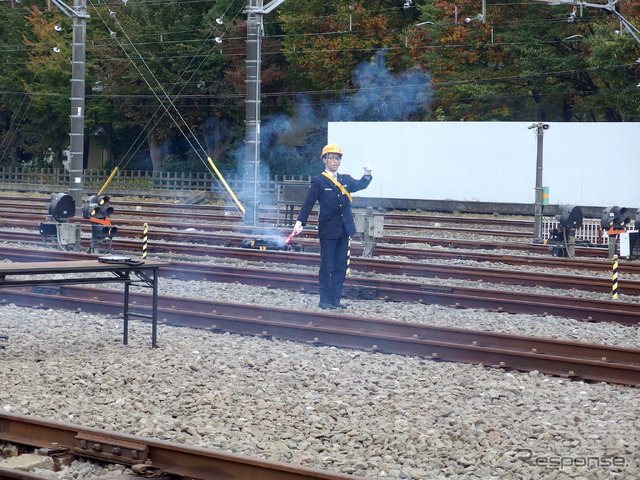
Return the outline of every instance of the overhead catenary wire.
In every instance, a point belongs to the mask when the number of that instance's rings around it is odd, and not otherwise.
[[[216,174],[223,184],[226,192],[241,212],[244,214],[245,210],[209,157],[206,155],[206,151],[199,141],[178,109],[141,54],[134,44],[129,39],[127,32],[114,14],[112,16],[120,29],[128,40],[130,45],[149,73],[162,93],[162,99],[155,91],[147,78],[134,61],[117,37],[113,37],[147,86],[153,93],[159,103],[161,108],[163,108],[197,156],[208,167],[212,165],[213,169],[212,173]],[[176,114],[183,124],[189,134],[188,136],[181,126],[176,120],[167,106],[167,104],[172,107]],[[206,164],[200,152],[204,152],[210,165]],[[199,150],[195,147],[194,142],[201,149]],[[101,18],[105,24],[104,19]]]
[[[11,143],[18,131],[20,124],[21,126],[31,105],[34,97],[23,93],[23,98],[20,104],[12,116],[12,120],[7,130],[12,134],[4,136],[2,144],[0,144],[0,149],[1,153],[0,158],[0,162],[4,159],[9,150]],[[37,75],[36,75],[31,83],[36,85],[36,89],[40,87],[41,82]],[[22,114],[16,125],[16,119],[28,97],[30,100],[22,112]]]
[[[481,83],[490,83],[531,79],[558,76],[574,75],[591,72],[630,68],[638,66],[634,63],[579,69],[543,72],[526,75],[516,75],[443,82],[431,81],[427,83],[409,86],[431,86],[435,88],[455,86],[471,85]],[[348,94],[364,90],[392,90],[397,87],[385,86],[378,86],[374,87],[351,88],[343,89],[312,90],[292,92],[270,92],[262,94],[265,98],[280,97],[286,97],[302,95],[318,96],[323,95]],[[240,100],[244,98],[244,94],[234,94],[232,95],[181,95],[177,98],[216,99]],[[157,95],[146,94],[118,95],[111,94],[105,95],[100,94],[93,97],[98,98],[156,99]],[[68,95],[60,94],[33,93],[29,96],[42,96],[66,99]],[[197,105],[192,106],[185,106],[182,108],[201,108]],[[0,94],[12,94],[13,92],[0,91]],[[503,94],[487,98],[502,98]],[[578,93],[575,91],[562,93],[564,94]],[[21,91],[15,95],[25,95]],[[158,108],[154,104],[151,108]],[[549,95],[556,95],[559,93],[553,93]]]
[[[369,30],[355,29],[357,30],[334,30],[313,32],[297,33],[289,33],[273,35],[266,35],[264,39],[275,38],[287,38],[301,36],[321,36],[341,34],[351,34],[360,35],[366,33],[385,31],[404,31],[412,25],[407,25],[403,27]],[[491,22],[493,28],[503,26],[517,27],[523,25],[530,25],[550,23],[566,23],[566,16],[563,14],[558,14],[551,18],[531,19],[522,20],[518,18],[505,22]],[[297,24],[301,22],[313,20],[322,20],[332,18],[345,18],[350,14],[342,13],[340,14],[318,16],[299,16],[284,20],[278,20],[273,22],[265,23],[265,26],[275,24],[286,24],[290,23]],[[158,36],[173,35],[177,33],[196,33],[202,30],[187,30],[179,31],[146,33],[130,36],[132,38],[142,38],[152,36]],[[461,27],[451,22],[439,22],[433,27],[444,28]],[[398,9],[382,9],[380,10],[367,10],[367,17],[382,12],[392,12]],[[151,45],[168,42],[165,40],[154,42],[142,42],[136,43],[137,46],[146,45]],[[517,3],[512,5],[521,5],[525,4],[533,6],[540,6],[540,3]],[[181,43],[193,41],[200,41],[200,39],[188,40],[184,39],[174,40]],[[497,7],[508,6],[512,4],[490,4],[489,6]],[[600,17],[586,16],[581,17],[584,22],[594,18]],[[244,40],[244,36],[237,38],[228,38],[228,40]],[[21,48],[18,44],[15,48]],[[111,4],[103,2],[108,6]],[[230,3],[227,10],[231,7]],[[158,3],[160,6],[163,2]]]
[[[280,34],[274,35],[266,35],[264,39],[277,38],[281,39],[302,36],[322,36],[342,34],[349,34],[360,35],[374,32],[378,33],[381,31],[394,32],[403,32],[412,25],[407,25],[403,27],[369,30],[357,29],[352,31],[346,30],[334,30],[314,32]],[[551,18],[546,18],[531,20],[516,19],[501,23],[493,22],[491,24],[494,28],[502,26],[508,26],[512,28],[527,24],[531,25],[549,23],[562,23],[566,22],[566,17],[562,14],[558,14]],[[303,16],[294,17],[285,21],[281,20],[272,23],[278,24],[297,23],[307,20],[324,19],[338,17],[344,17],[349,14],[333,14],[335,15],[315,16],[311,17]],[[152,36],[156,36],[163,37],[167,35],[173,35],[181,32],[167,32],[160,31],[152,33],[130,36],[130,39]],[[432,27],[437,29],[459,27],[452,22],[439,22]],[[169,43],[165,40],[155,42],[139,42],[135,44],[139,47],[145,45],[153,45],[161,43]],[[191,40],[182,38],[174,41],[182,43],[201,41],[201,39],[195,39]],[[368,16],[377,12],[394,11],[397,9],[384,9],[376,11],[367,11]],[[244,41],[244,37],[230,37],[229,41],[237,40]],[[585,16],[581,18],[586,21],[594,17]],[[189,33],[200,31],[198,30],[184,30]],[[540,4],[531,2],[531,6],[539,6]],[[497,6],[502,6],[502,4],[491,4]],[[227,9],[229,9],[232,3],[230,3]],[[21,46],[14,46],[18,48]]]
[[[119,165],[121,167],[125,166],[134,156],[142,145],[142,144],[148,137],[152,130],[156,127],[167,112],[162,106],[158,106],[155,112],[151,116],[136,138],[131,144],[125,153]],[[169,90],[170,94],[178,84],[178,82],[191,64],[196,59],[197,53],[196,53],[181,74],[177,81],[173,84]],[[157,119],[154,125],[150,128],[149,127],[156,116],[163,109],[161,117]],[[106,24],[99,10],[92,4],[92,5],[105,25]],[[205,43],[202,42],[198,54],[202,49]],[[185,83],[179,93],[183,91],[186,85]],[[143,139],[142,137],[145,131],[147,132]],[[200,65],[203,63],[206,56],[203,56],[203,61]],[[194,72],[191,78],[193,78]]]
[[[433,49],[456,48],[475,48],[494,47],[516,45],[540,44],[540,41],[532,42],[516,42],[487,44],[489,43],[473,44],[443,45],[416,46],[408,47],[411,49]],[[364,49],[346,49],[302,50],[286,53],[293,54],[318,53],[337,53],[361,51],[375,51],[378,47],[377,46]],[[298,92],[298,93],[314,95],[328,95],[332,93],[342,93],[346,91],[342,90],[328,90],[321,92]],[[265,98],[281,95],[290,95],[287,92],[264,93]],[[219,96],[200,96],[195,95],[188,97],[179,97],[182,98],[223,98]],[[466,82],[469,83],[476,83],[480,81],[496,81],[496,78],[486,78]],[[271,52],[262,52],[266,55],[278,55],[283,53],[282,50]],[[434,83],[435,86],[446,86],[454,84],[452,82],[438,84]],[[585,69],[572,71],[574,74],[590,71]],[[187,56],[176,57],[176,56],[158,57],[159,58],[187,58]],[[538,75],[553,75],[555,72],[543,72]],[[230,54],[223,55],[236,56],[244,56],[244,53]],[[226,96],[227,99],[240,98],[237,96]],[[388,47],[388,49],[401,49],[404,47]],[[619,68],[619,66],[610,66],[605,68]],[[228,40],[240,40],[240,38],[231,38]],[[528,77],[519,76],[518,79],[523,79]],[[543,43],[554,42],[552,40]],[[144,98],[141,95],[136,98]],[[572,72],[562,72],[563,74]],[[466,84],[464,82],[456,84]],[[116,61],[121,59],[112,59]],[[119,98],[114,96],[113,98]]]
[[[383,45],[378,45],[362,48],[307,49],[263,51],[263,55],[267,56],[272,55],[281,55],[285,53],[289,55],[317,54],[326,53],[347,53],[373,51],[383,48],[389,51],[416,50],[435,50],[455,48],[467,48],[480,49],[515,46],[541,45],[557,44],[561,43],[564,39],[548,39],[546,40],[540,40],[521,42],[490,42],[459,44],[418,45],[404,46],[404,40],[398,42],[399,46]],[[157,60],[190,58],[194,55],[157,55],[153,57]],[[221,57],[244,57],[247,55],[243,52],[233,53],[223,53],[222,52]],[[104,57],[94,57],[98,61],[122,61],[121,57],[106,58]],[[29,61],[17,62],[0,62],[6,65],[26,65],[30,63]],[[57,60],[53,59],[42,62],[45,63],[68,63],[64,60]],[[201,57],[207,58],[205,54]]]
[[[512,43],[484,44],[453,45],[421,46],[412,46],[411,49],[430,48],[479,48],[497,45],[497,46],[520,45],[528,44],[526,42]],[[296,52],[287,52],[291,54],[320,53],[327,52],[370,51],[376,50],[377,46],[372,48],[356,50],[357,49],[312,50],[300,50]],[[298,92],[303,94],[320,95],[328,95],[332,93],[341,93],[345,90],[328,90],[323,92]],[[265,98],[273,97],[279,95],[288,95],[288,92],[274,92],[273,94],[265,93]],[[282,54],[282,51],[276,51],[272,52],[264,52],[265,55],[271,55]],[[196,95],[189,97],[181,97],[184,98],[221,98],[219,97],[201,97]],[[436,84],[436,86],[444,86],[451,85],[451,82],[442,84]],[[489,79],[478,79],[481,81],[496,81],[490,77]],[[576,70],[575,73],[583,72],[586,70]],[[240,38],[231,38],[228,40],[240,40]],[[236,56],[243,56],[244,54],[230,54]],[[467,83],[476,83],[478,80],[475,80]],[[561,21],[558,19],[551,19],[551,21]],[[171,57],[160,57],[163,58],[176,58],[176,56]],[[617,68],[616,66],[606,67],[607,68]],[[550,72],[543,72],[544,76]],[[494,5],[504,5],[502,4],[491,4]],[[541,43],[539,42],[528,42],[531,43]],[[237,97],[226,97],[229,98],[239,98]],[[346,32],[337,32],[341,34]],[[521,79],[526,77],[517,77]],[[295,20],[299,20],[298,16]],[[328,32],[330,35],[332,32]],[[151,42],[151,44],[157,42]],[[137,45],[141,45],[139,42]],[[188,106],[183,108],[189,108]]]

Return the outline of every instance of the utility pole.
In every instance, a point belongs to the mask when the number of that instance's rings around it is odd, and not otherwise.
[[[534,216],[534,243],[542,243],[542,196],[543,188],[542,184],[543,178],[543,132],[549,128],[549,124],[539,123],[528,125],[528,129],[535,129],[535,133],[537,138],[537,150],[536,173],[535,193]]]
[[[82,201],[84,186],[84,128],[85,106],[85,71],[86,49],[86,22],[89,16],[86,12],[87,8],[86,0],[74,0],[74,9],[70,8],[61,0],[51,0],[64,14],[73,19],[72,59],[71,104],[70,161],[69,169],[70,173],[70,180],[69,193],[75,201],[77,216],[82,216]]]
[[[254,225],[258,224],[258,201],[260,158],[260,135],[261,77],[261,42],[263,31],[263,0],[249,0],[247,7],[247,47],[246,70],[246,126],[245,149],[245,167],[244,202],[246,209],[245,222]]]
[[[243,189],[246,209],[245,222],[254,225],[258,225],[259,195],[260,153],[260,128],[261,118],[260,114],[261,100],[261,44],[264,31],[263,16],[269,13],[286,0],[273,0],[264,6],[263,0],[248,0],[247,9],[247,47],[246,70],[246,124],[245,147],[245,184]]]
[[[81,214],[84,185],[84,129],[85,107],[85,71],[86,49],[86,20],[88,16],[86,12],[86,0],[74,0],[74,6],[72,52],[71,122],[70,145],[70,184],[69,193],[75,200],[77,216]]]

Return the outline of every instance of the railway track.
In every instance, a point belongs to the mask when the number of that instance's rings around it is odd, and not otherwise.
[[[625,359],[626,367],[617,361],[617,352],[627,350],[600,346],[589,346],[596,353],[575,359],[566,354],[575,351],[574,343],[438,327],[314,312],[292,312],[288,310],[162,296],[159,300],[160,318],[169,324],[251,335],[270,336],[292,340],[424,357],[433,359],[479,364],[526,371],[533,369],[554,375],[636,385],[640,380],[637,360]],[[516,298],[510,293],[465,288],[453,289],[404,282],[389,285],[386,281],[377,283],[364,279],[364,284],[351,287],[375,289],[375,298],[397,295],[426,303],[438,303],[459,307],[492,309],[496,311],[547,314],[554,312],[559,315],[597,320],[617,321],[629,325],[639,324],[640,306],[636,304],[621,304],[554,297],[520,295]],[[5,290],[1,300],[21,305],[72,309],[116,316],[121,313],[120,292],[66,287]],[[247,282],[247,278],[261,279],[259,283],[280,288],[315,291],[315,275],[269,271],[268,278],[264,278],[263,272],[196,264],[179,264],[169,266],[163,274],[178,278],[214,281]],[[149,305],[149,298],[133,296],[131,300],[135,305]],[[5,257],[11,252],[4,248]],[[590,363],[588,367],[583,366],[587,359]],[[33,261],[33,255],[25,257]]]
[[[589,289],[603,292],[610,291],[611,286],[609,278],[611,267],[609,261],[570,259],[536,256],[512,256],[475,252],[448,251],[439,249],[395,249],[379,247],[378,252],[405,256],[418,262],[372,259],[353,257],[352,264],[358,271],[422,277],[439,277],[478,280],[508,284],[547,286],[553,288],[571,288],[584,289],[583,285],[589,282]],[[316,265],[319,261],[317,256],[288,251],[262,250],[186,244],[182,243],[153,243],[149,250],[153,254],[182,254],[232,258],[253,261],[270,261],[289,264],[306,265]],[[540,268],[583,270],[606,273],[606,279],[584,279],[580,282],[572,277],[550,274],[534,276],[526,272],[509,271],[507,265],[513,265]],[[501,270],[445,265],[437,265],[422,263],[418,260],[445,260],[460,259],[506,265]],[[624,275],[640,274],[640,263],[621,261],[619,265],[620,285],[620,292],[636,293],[635,283],[624,281]],[[8,241],[41,244],[40,237],[36,234],[20,232],[1,232],[0,238]],[[140,252],[142,242],[120,238],[117,243],[117,250],[123,252]],[[235,241],[226,237],[218,237],[219,241],[228,245],[241,246],[240,237],[236,237]],[[363,251],[359,245],[354,245],[352,251],[355,256]],[[184,240],[184,235],[175,234],[175,239]],[[204,242],[212,240],[203,237]]]
[[[137,476],[132,478],[162,478],[208,480],[367,480],[362,477],[302,467],[159,440],[43,419],[38,417],[6,413],[0,413],[0,440],[37,448],[40,454],[54,458],[85,458],[107,463],[116,463],[129,466]],[[0,480],[19,479],[25,480],[46,478],[7,468],[0,468]]]
[[[640,304],[550,295],[505,292],[490,288],[489,284],[480,288],[472,288],[403,280],[350,277],[346,281],[345,296],[349,298],[446,305],[458,308],[480,308],[497,312],[533,314],[545,316],[552,315],[580,320],[616,322],[628,326],[640,325]],[[270,270],[266,276],[264,269],[219,265],[199,264],[188,262],[173,262],[170,266],[162,269],[161,277],[188,280],[244,284],[312,293],[318,293],[317,275],[313,273],[289,272]],[[606,292],[610,291],[610,280],[602,278],[552,274],[534,278],[527,272],[443,265],[421,264],[411,272],[414,276],[481,280],[485,282]],[[47,252],[5,248],[0,248],[0,255],[13,261],[31,261],[85,259],[87,255],[56,252],[54,256]],[[385,269],[402,272],[406,271],[399,262],[379,261],[367,261],[371,271]],[[640,294],[640,282],[624,281],[619,290],[629,294]],[[361,269],[360,262],[353,262],[354,268]],[[392,263],[393,267],[383,266],[387,263]]]
[[[443,304],[463,308],[482,308],[504,312],[556,315],[593,321],[617,321],[626,325],[638,325],[638,305],[616,302],[579,300],[554,296],[524,295],[477,289],[385,280],[365,279],[352,279],[349,285],[356,297]],[[183,279],[193,278],[198,280],[240,282],[312,292],[317,288],[315,275],[271,271],[266,280],[254,270],[181,264],[172,266],[163,273]],[[460,269],[449,266],[372,259],[354,258],[351,265],[358,270],[420,277],[449,275],[453,278],[478,279],[515,284],[540,284],[544,280],[533,280],[526,274],[501,274],[496,270],[465,267]],[[410,258],[416,259],[437,258],[460,258],[460,254],[469,259],[507,263],[512,262],[528,265],[557,267],[560,262],[570,268],[579,268],[601,270],[610,269],[610,263],[592,260],[571,260],[546,257],[515,257],[476,252],[469,253],[403,248],[389,248],[385,253],[397,255],[400,250]],[[317,256],[304,253],[242,249],[205,245],[196,246],[182,243],[153,244],[160,250],[174,253],[181,252],[192,256],[201,254],[258,261],[274,261],[314,266],[318,260]],[[496,352],[485,353],[493,359],[489,361],[477,353],[471,358],[465,348],[465,352],[448,353],[446,360],[469,361],[491,366],[528,370],[524,362],[506,358],[495,362]],[[167,237],[196,242],[225,242],[231,244],[244,237],[236,235],[213,235],[206,232],[168,232]],[[605,292],[610,286],[601,279],[573,279],[566,276],[549,275],[549,284],[571,288],[571,284],[586,290],[599,289]],[[546,373],[595,380],[605,379],[604,375],[585,372],[578,368],[567,368],[564,364],[560,367],[543,366],[535,368]],[[344,346],[385,350],[380,345],[385,345],[382,339],[367,338],[368,347],[354,342]],[[118,249],[135,251],[139,246],[139,242],[118,238]],[[37,241],[39,235],[11,232],[20,241]],[[43,294],[42,305],[57,297],[62,297],[60,290]],[[207,325],[195,325],[201,328],[209,328],[220,323],[220,319],[207,319]],[[633,379],[618,379],[608,373],[609,381],[633,384]],[[445,358],[434,352],[427,355],[423,351],[420,355],[438,359]],[[74,298],[67,301],[68,306],[80,303],[82,298]],[[270,330],[261,330],[257,334],[245,325],[245,332],[261,335]],[[303,341],[323,343],[318,335]],[[33,305],[37,297],[30,296],[27,304]],[[104,299],[95,300],[102,308],[106,304]],[[207,305],[212,310],[218,311],[222,306]],[[298,340],[295,334],[287,334],[291,340]],[[256,314],[262,320],[266,318],[264,312]],[[631,290],[639,288],[633,283],[629,283]],[[186,311],[192,313],[194,306],[189,306]],[[599,355],[608,360],[613,356]],[[532,351],[544,351],[533,346]],[[405,345],[409,353],[413,350]]]
[[[268,307],[165,296],[159,296],[158,301],[159,320],[168,325],[281,339],[318,345],[326,345],[414,356],[433,360],[468,363],[519,371],[537,371],[566,378],[636,385],[640,385],[640,350],[581,343],[433,326],[425,324],[398,322],[375,318],[363,318],[347,315],[308,311],[302,312],[274,307]],[[3,289],[2,301],[25,306],[59,309],[67,309],[117,317],[122,311],[121,292],[78,287],[40,287],[30,290],[25,288]],[[130,296],[131,303],[140,312],[148,315],[150,300],[146,294],[136,293]]]
[[[148,223],[155,228],[170,229],[176,229],[176,219],[185,219],[178,224],[182,230],[191,229],[202,232],[217,232],[221,231],[242,232],[250,233],[256,231],[256,227],[243,224],[239,218],[235,219],[224,216],[190,214],[183,217],[168,214],[160,215],[155,212],[151,214],[144,213],[153,219],[146,220],[117,218],[117,226],[138,227],[138,233],[142,227],[143,223]],[[384,226],[387,231],[416,231],[420,233],[425,232],[447,232],[460,235],[471,235],[525,239],[532,237],[530,232],[502,230],[495,230],[463,228],[440,226],[389,224]],[[25,214],[8,212],[3,215],[3,225],[10,227],[33,225],[37,225],[45,220],[45,214],[30,214],[25,220]],[[424,242],[424,236],[413,236],[385,234],[385,241],[392,243],[415,243]],[[280,228],[264,219],[258,229],[273,232]],[[140,217],[142,212],[123,212],[133,216]],[[70,223],[83,223],[78,219],[72,219]],[[158,220],[158,218],[171,218],[172,220],[166,221]]]
[[[445,247],[451,250],[443,250],[439,248],[414,248],[377,245],[374,251],[374,256],[402,256],[416,260],[429,259],[462,258],[476,261],[555,268],[563,267],[580,269],[611,270],[610,264],[588,260],[551,257],[548,253],[546,245],[495,243],[467,240],[416,237],[414,242],[414,237],[403,236],[398,238],[401,243],[419,243],[436,247]],[[194,251],[194,246],[185,244],[189,242],[195,244],[200,251],[210,245],[240,247],[245,239],[270,238],[284,243],[285,231],[272,229],[258,230],[254,227],[234,227],[221,225],[214,228],[218,232],[225,230],[231,232],[227,234],[189,231],[185,225],[179,226],[185,230],[154,230],[151,223],[149,235],[149,251],[159,253],[172,251],[178,253]],[[142,244],[141,240],[142,224],[137,228],[119,228],[118,235],[114,240],[114,248],[139,253]],[[37,233],[14,231],[9,230],[0,233],[0,240],[28,243],[43,243],[41,236]],[[36,224],[30,221],[20,220],[0,220],[0,226],[7,228],[19,228],[25,230],[37,230]],[[318,251],[318,241],[308,236],[295,239],[296,243],[305,251]],[[480,251],[497,249],[525,251],[545,256],[517,256],[499,255]],[[586,257],[606,258],[609,253],[599,248],[578,248],[576,253]],[[640,263],[621,261],[620,265],[629,271],[640,272]],[[351,252],[355,255],[362,255],[362,245],[354,241]],[[385,236],[385,242],[395,238]],[[459,249],[468,249],[473,251],[463,251]],[[175,242],[170,245],[164,242]]]
[[[201,220],[209,219],[213,221],[218,221],[223,218],[229,221],[241,221],[242,217],[236,213],[236,209],[232,207],[216,205],[184,204],[148,202],[133,202],[117,200],[110,203],[117,209],[118,214],[139,216],[141,212],[153,212],[153,216],[160,218],[174,218],[192,219],[196,213]],[[504,228],[514,228],[533,229],[533,221],[529,220],[498,218],[424,214],[422,213],[408,214],[384,212],[384,216],[389,222],[390,227],[396,222],[446,223],[494,226]],[[19,198],[0,195],[0,207],[6,212],[11,210],[26,211],[41,213],[45,211],[50,199],[45,197],[41,198]],[[284,217],[284,211],[278,212],[275,207],[261,207],[261,212],[266,217],[264,221],[272,221],[280,216]],[[315,218],[315,213],[312,213],[311,218]]]
[[[502,237],[506,239],[531,239],[531,221],[493,218],[385,213],[385,244],[425,244],[450,248],[460,248],[490,250],[502,248],[548,255],[547,246],[520,242],[516,243],[489,241],[468,241],[463,238],[470,235],[479,236]],[[276,225],[276,219],[271,217],[262,218],[260,226],[244,225],[240,217],[224,207],[213,206],[162,204],[139,202],[123,202],[115,205],[126,207],[118,210],[114,223],[119,229],[119,237],[139,237],[144,222],[148,223],[154,236],[159,239],[167,239],[176,233],[176,226],[186,238],[197,243],[216,241],[212,239],[203,240],[202,236],[210,236],[211,232],[227,231],[237,235],[248,235],[252,234],[286,236],[290,227]],[[35,229],[40,221],[45,220],[45,198],[39,201],[17,202],[9,197],[0,197],[0,206],[5,202],[3,225],[8,228],[18,228]],[[579,247],[575,251],[578,256],[608,257],[608,250],[602,247]],[[307,229],[298,240],[305,246],[316,245],[313,230]],[[446,232],[456,238],[424,237],[425,232],[441,233]],[[79,218],[72,218],[71,223],[87,222]],[[451,223],[465,225],[465,228],[450,227]],[[416,236],[406,235],[407,230],[416,232]],[[499,229],[486,229],[488,225]],[[399,222],[413,222],[405,225]],[[392,232],[403,231],[400,235]],[[477,226],[484,228],[471,228]]]
[[[483,347],[482,343],[488,340],[476,336],[465,340],[461,337],[457,340],[435,338],[441,343],[433,342],[431,345],[421,348],[426,351],[430,348],[431,352],[430,356],[426,356],[424,362],[417,362],[418,368],[420,364],[425,365],[432,365],[427,360],[436,361],[453,361],[454,355],[459,355],[460,357],[476,355],[486,355],[487,361],[491,362],[490,366],[498,370],[502,369],[506,370],[515,369],[514,366],[521,362],[523,371],[529,371],[533,369],[539,370],[545,372],[544,368],[554,369],[559,373],[553,373],[566,378],[578,379],[584,378],[585,370],[589,370],[593,373],[595,381],[597,376],[612,377],[616,377],[620,378],[620,383],[629,384],[633,384],[633,378],[630,382],[629,377],[637,376],[637,370],[634,374],[633,368],[637,367],[637,363],[636,359],[621,356],[617,357],[612,356],[615,352],[597,350],[598,346],[589,353],[586,350],[581,352],[572,352],[569,355],[566,345],[556,345],[556,351],[552,350],[550,346],[539,344],[527,344],[511,346],[508,348],[512,351],[504,351],[504,344],[508,345],[504,339],[493,338],[500,343],[498,346],[503,348],[501,354],[506,355],[501,357],[492,354],[489,349],[483,350],[481,354],[478,350],[469,351],[459,346],[471,344],[472,347]],[[353,325],[354,332],[360,333],[360,337],[353,335],[354,338],[362,338],[362,342],[368,342],[362,348],[372,351],[384,352],[396,343],[394,339],[389,338],[389,335],[383,336],[380,340],[376,339],[372,340],[363,327],[358,330],[356,325]],[[223,331],[223,321],[227,320],[217,318],[211,321],[210,312],[202,312],[207,314],[208,318],[204,318],[202,328],[218,331]],[[266,337],[279,335],[276,329],[269,324],[264,323],[255,326],[256,335]],[[230,281],[238,281],[239,275],[251,275],[253,270],[239,271],[237,276],[233,271],[228,271],[216,270],[219,277],[223,275]],[[321,345],[328,341],[323,331],[322,334],[307,330],[306,335],[314,334],[314,338],[300,341],[305,341],[311,344],[317,344]],[[309,265],[314,265],[305,258],[311,255],[292,255],[293,252],[275,252],[283,258],[299,257],[303,260],[296,259],[295,261],[305,262]],[[250,252],[254,257],[263,261],[270,257],[270,252],[255,252]],[[571,384],[571,388],[577,391],[577,389],[591,391],[591,387],[586,385],[580,386]],[[272,274],[271,272],[268,274],[270,278],[265,280],[282,281],[278,278],[278,272]],[[549,380],[548,384],[540,383],[541,394],[544,386],[559,383],[545,378],[545,382]],[[227,315],[232,318],[228,321],[235,323],[238,315],[232,312]],[[220,250],[220,257],[224,256],[223,250],[244,250],[242,249],[227,249],[221,247],[214,250]],[[539,352],[543,352],[544,355],[549,355],[541,362],[537,357]],[[179,306],[177,303],[173,306],[175,311],[178,307],[186,311],[189,307],[185,305]],[[336,323],[342,324],[342,315],[334,315]],[[582,356],[584,361],[577,361],[568,357],[573,356]],[[549,362],[542,369],[536,366],[536,362],[540,363]],[[519,419],[514,416],[514,424],[518,425],[519,432],[522,424],[518,424]],[[49,306],[49,300],[44,296],[43,305]],[[437,390],[435,394],[432,398],[443,398]],[[550,404],[555,401],[552,397],[549,402],[546,398],[543,404],[546,403]],[[611,371],[602,369],[603,365],[612,367]],[[499,375],[496,377],[513,378],[511,375]],[[192,245],[190,255],[197,248]],[[506,354],[512,354],[514,358],[507,358]],[[197,315],[190,314],[191,317],[201,318]],[[421,339],[412,337],[415,333],[410,337],[415,341]],[[486,384],[484,383],[478,387],[483,389]],[[139,243],[138,246],[132,251],[139,251]],[[448,377],[448,373],[443,373],[443,377]],[[432,395],[425,395],[421,398],[427,398]],[[550,348],[550,351],[545,351],[544,347]],[[533,410],[525,409],[525,417],[527,412]],[[436,333],[431,332],[431,336],[435,337]],[[524,380],[517,376],[516,379],[520,381]],[[606,265],[606,270],[610,269],[610,265]],[[529,342],[537,339],[525,339]],[[120,246],[120,239],[118,239],[118,249]],[[114,326],[118,326],[118,322],[114,322]],[[162,342],[162,326],[161,328],[161,344]],[[539,395],[534,391],[536,399]],[[620,373],[620,371],[626,371],[626,374]],[[115,303],[120,304],[119,298]],[[305,286],[305,291],[310,291],[311,287],[307,290]],[[115,332],[112,339],[116,339]],[[599,389],[601,387],[592,387],[595,389]],[[555,264],[559,259],[554,259]],[[221,312],[223,307],[218,307]],[[312,240],[308,244],[313,245]],[[148,330],[143,327],[142,331]],[[578,412],[581,407],[577,406]],[[633,356],[634,352],[632,349],[631,353]],[[485,242],[478,242],[479,245]],[[167,323],[170,323],[167,316]],[[208,309],[212,305],[207,305]],[[514,438],[518,435],[514,433]],[[612,362],[609,360],[615,358]],[[476,363],[475,360],[470,363]],[[558,382],[563,384],[567,382]],[[297,288],[301,288],[300,284]],[[440,349],[436,351],[436,347]],[[586,368],[583,364],[587,364]],[[573,418],[573,414],[569,417]],[[491,416],[491,413],[486,416]]]

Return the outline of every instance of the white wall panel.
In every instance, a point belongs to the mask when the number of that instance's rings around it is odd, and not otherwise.
[[[328,141],[338,143],[345,154],[340,171],[359,178],[364,162],[370,162],[374,169],[374,180],[367,190],[355,194],[364,197],[526,203],[533,203],[535,195],[537,140],[533,129],[528,129],[529,122],[330,122]],[[549,122],[550,128],[544,132],[543,164],[543,185],[550,188],[550,203],[595,206],[617,205],[636,208],[640,206],[640,123],[559,123]]]

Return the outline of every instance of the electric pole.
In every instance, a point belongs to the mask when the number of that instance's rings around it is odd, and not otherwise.
[[[246,126],[245,149],[245,167],[244,202],[246,209],[245,222],[254,225],[258,224],[258,212],[259,206],[258,202],[260,157],[260,135],[261,77],[261,43],[263,31],[263,0],[249,0],[247,7],[247,47],[246,70]]]
[[[264,31],[263,16],[270,12],[286,0],[273,0],[264,7],[263,0],[248,0],[247,9],[247,47],[246,70],[246,124],[245,147],[245,182],[243,190],[244,194],[246,211],[245,216],[245,222],[256,226],[258,222],[259,198],[260,155],[260,128],[261,118],[260,114],[261,100],[261,44]]]
[[[549,128],[549,124],[539,123],[528,125],[528,129],[535,129],[535,133],[537,138],[537,150],[536,173],[535,193],[534,214],[534,243],[542,243],[542,194],[543,188],[542,184],[543,180],[543,132]]]
[[[89,16],[86,12],[87,5],[86,0],[75,0],[73,9],[60,0],[51,0],[64,14],[73,19],[72,58],[71,103],[70,160],[69,168],[70,176],[69,193],[75,202],[77,216],[82,216],[82,201],[84,185],[84,128],[85,106],[85,71],[86,49],[86,22]]]

